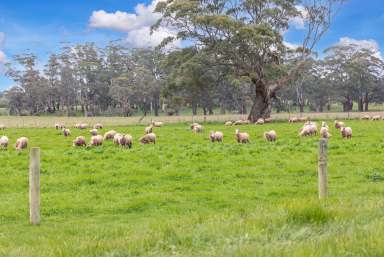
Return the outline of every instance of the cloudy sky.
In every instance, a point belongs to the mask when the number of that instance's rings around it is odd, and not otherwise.
[[[37,54],[40,60],[44,61],[49,53],[57,51],[63,42],[70,42],[74,43],[92,41],[101,46],[105,45],[108,41],[121,39],[128,45],[136,47],[144,47],[156,45],[171,32],[164,27],[150,37],[148,34],[149,28],[158,17],[152,13],[153,8],[158,0],[67,0],[63,1],[55,0],[0,0],[0,89],[6,89],[13,83],[2,75],[2,63],[12,59],[12,55],[26,51],[31,51]],[[336,18],[331,29],[322,40],[318,47],[318,52],[330,45],[338,43],[346,44],[355,43],[372,47],[378,50],[384,47],[384,7],[383,0],[349,0]],[[293,28],[285,34],[285,40],[293,44],[298,43],[301,26],[300,19],[293,22]]]

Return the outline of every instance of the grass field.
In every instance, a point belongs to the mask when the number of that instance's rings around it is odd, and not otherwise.
[[[331,129],[333,137],[329,142],[329,200],[320,203],[317,198],[317,162],[318,138],[298,138],[297,133],[301,124],[276,123],[259,126],[250,125],[238,127],[251,134],[251,145],[238,145],[234,139],[234,127],[225,127],[220,123],[204,124],[205,132],[197,135],[190,133],[187,123],[171,124],[155,130],[159,140],[156,145],[139,145],[137,141],[145,126],[108,127],[102,131],[111,129],[132,134],[136,140],[132,150],[121,149],[108,142],[103,147],[74,149],[71,145],[71,139],[79,134],[88,135],[86,131],[73,130],[71,138],[64,138],[51,128],[19,128],[9,129],[4,132],[14,144],[16,137],[25,136],[30,137],[30,146],[40,146],[42,153],[41,188],[42,224],[35,228],[28,224],[28,151],[17,153],[12,149],[0,152],[0,256],[45,256],[103,256],[107,257],[140,256],[322,256],[384,256],[384,121],[348,121],[354,132],[353,140],[342,140],[335,129]],[[224,144],[211,144],[207,138],[210,129],[224,131]],[[267,143],[262,138],[262,132],[275,128],[279,137],[276,143]]]

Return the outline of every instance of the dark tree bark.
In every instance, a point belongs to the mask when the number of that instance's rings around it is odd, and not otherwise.
[[[266,86],[263,82],[259,80],[258,82],[254,82],[255,84],[255,96],[253,100],[253,104],[249,115],[248,118],[252,123],[257,121],[260,118],[269,118],[271,114],[272,106],[271,96],[271,92],[268,86]]]
[[[368,92],[365,93],[364,104],[364,110],[365,112],[369,111],[369,99]]]
[[[363,112],[364,111],[363,106],[363,98],[361,97],[359,97],[358,102],[358,110],[359,112]]]

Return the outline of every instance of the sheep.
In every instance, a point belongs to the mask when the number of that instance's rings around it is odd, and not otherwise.
[[[151,123],[153,127],[161,127],[165,124],[162,122],[161,122],[152,121]]]
[[[269,117],[270,118],[265,118],[264,121],[265,123],[269,123],[273,122],[273,118]]]
[[[255,125],[263,125],[265,122],[266,121],[262,118],[260,118],[256,121]]]
[[[95,135],[97,136],[93,136],[92,135],[91,140],[89,144],[92,146],[101,146],[103,143],[103,137],[100,135]]]
[[[75,147],[86,146],[86,141],[84,137],[83,136],[79,136],[78,138],[77,136],[75,140],[73,140],[73,146]]]
[[[337,120],[335,120],[334,123],[336,129],[341,129],[339,128],[345,127],[345,123]]]
[[[116,131],[112,130],[109,131],[104,134],[104,140],[113,140],[114,136],[118,133]]]
[[[193,123],[190,125],[190,129],[193,130],[195,126],[199,126],[201,124],[197,123]]]
[[[223,124],[226,126],[232,126],[233,124],[233,122],[231,121],[227,121]]]
[[[19,151],[20,150],[27,148],[28,142],[28,138],[24,137],[20,137],[22,138],[17,139],[15,146],[15,149]]]
[[[63,129],[66,127],[62,124],[58,123],[57,123],[55,124],[55,128],[56,130]]]
[[[95,129],[103,129],[103,125],[101,123],[97,123],[92,127]]]
[[[196,133],[199,133],[203,131],[203,126],[198,124],[199,125],[195,125],[192,130]]]
[[[273,130],[269,131],[264,133],[264,138],[268,141],[273,142],[271,141],[276,141],[277,137],[277,135],[275,131]]]
[[[329,127],[327,123],[323,121],[322,124],[321,128],[322,127],[326,127],[325,128],[329,129]]]
[[[76,123],[74,126],[74,128],[79,129],[80,127],[80,123]]]
[[[145,134],[148,134],[153,132],[153,125],[151,124],[150,126],[146,127],[144,131],[145,131]]]
[[[85,123],[81,123],[79,126],[79,129],[83,130],[87,128],[88,126],[89,125]]]
[[[70,136],[71,134],[70,130],[65,128],[62,129],[64,137]]]
[[[349,127],[343,127],[340,129],[342,137],[343,138],[351,139],[352,137],[352,129]]]
[[[91,135],[91,136],[95,136],[98,135],[98,130],[94,128],[95,129],[92,129],[89,131]]]
[[[300,120],[296,117],[293,117],[289,118],[288,122],[291,123],[295,123],[299,121]]]
[[[233,122],[233,125],[243,125],[244,123],[244,121],[242,120],[237,120]]]
[[[372,117],[373,122],[374,121],[381,120],[381,116],[380,115],[376,115]]]
[[[120,138],[119,145],[121,145],[123,147],[128,147],[129,149],[132,148],[133,138],[131,135],[127,134],[125,135],[124,135]]]
[[[220,131],[215,131],[217,132],[211,131],[210,132],[210,138],[211,142],[213,142],[217,141],[218,142],[222,142],[223,138],[223,133]]]
[[[8,137],[7,136],[4,136],[0,137],[0,148],[5,149],[7,149],[9,141]]]
[[[329,133],[329,131],[328,127],[321,127],[320,132],[320,137],[323,138],[329,139],[332,135]]]
[[[156,142],[156,135],[154,133],[151,133],[147,134],[143,136],[139,139],[139,142],[142,144],[148,144],[152,143],[155,144]]]
[[[300,128],[299,136],[312,136],[317,134],[317,127],[316,123],[310,122],[312,121],[307,121],[301,129]]]
[[[244,143],[249,143],[249,134],[244,132],[239,132],[239,129],[236,129],[235,133],[237,142],[240,143],[246,144]]]
[[[5,130],[6,129],[5,125],[1,124],[0,125],[0,130]]]
[[[122,134],[118,133],[117,132],[114,136],[113,141],[114,144],[119,145],[120,145],[120,141],[123,136]]]
[[[364,116],[360,118],[363,120],[370,120],[371,119],[370,115],[364,115]]]
[[[307,117],[302,117],[298,118],[298,121],[303,122],[305,122],[309,120],[309,118]]]

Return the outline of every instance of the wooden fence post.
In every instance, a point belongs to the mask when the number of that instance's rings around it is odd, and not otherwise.
[[[40,225],[40,148],[35,147],[31,148],[30,155],[29,178],[29,195],[30,215],[30,223],[33,225]]]
[[[320,142],[319,147],[318,168],[318,181],[319,195],[319,199],[326,199],[328,194],[328,189],[327,168],[327,153],[328,143],[327,139],[321,139]]]

